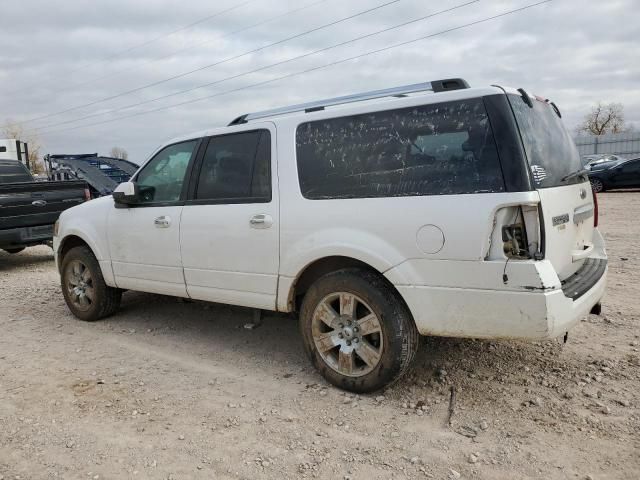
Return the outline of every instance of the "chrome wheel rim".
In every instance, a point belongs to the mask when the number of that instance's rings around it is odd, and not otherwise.
[[[86,311],[91,308],[95,300],[95,290],[91,273],[89,269],[85,264],[78,260],[74,260],[67,265],[65,279],[66,277],[65,287],[69,297],[75,308],[82,311]]]
[[[324,297],[319,303],[313,313],[312,320],[312,334],[315,346],[323,361],[332,369],[342,375],[353,377],[359,377],[367,374],[374,370],[381,360],[384,345],[380,320],[367,303],[356,295],[346,292],[335,292]]]
[[[597,180],[591,180],[591,184],[592,190],[596,192],[600,192],[601,191],[603,186],[601,181]]]

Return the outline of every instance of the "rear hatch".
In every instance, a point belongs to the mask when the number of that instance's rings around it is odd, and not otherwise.
[[[544,224],[544,255],[553,265],[560,279],[563,280],[575,273],[582,265],[593,249],[594,219],[594,199],[586,173],[582,173],[583,169],[577,149],[561,118],[560,113],[555,105],[544,99],[523,93],[507,95],[516,118],[531,171],[533,184],[539,193],[541,202],[540,206]]]

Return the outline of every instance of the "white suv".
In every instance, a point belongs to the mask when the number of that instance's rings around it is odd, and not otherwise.
[[[303,343],[314,365],[328,381],[344,389],[360,392],[377,390],[403,375],[417,350],[419,334],[479,338],[551,338],[565,334],[581,317],[598,308],[605,289],[607,262],[603,239],[597,231],[597,207],[577,151],[554,103],[519,90],[497,87],[471,88],[461,79],[451,79],[366,93],[240,116],[228,126],[180,137],[160,148],[129,181],[119,186],[112,197],[100,198],[63,212],[57,225],[54,245],[66,302],[77,318],[92,321],[116,312],[123,290],[135,290],[282,312],[298,312]]]

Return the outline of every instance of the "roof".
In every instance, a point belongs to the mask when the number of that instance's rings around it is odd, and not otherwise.
[[[301,104],[294,105],[256,113],[242,115],[233,120],[230,125],[198,131],[176,137],[163,144],[163,146],[198,138],[225,133],[231,128],[245,125],[249,126],[253,124],[258,125],[262,122],[273,122],[288,119],[297,119],[307,121],[338,116],[349,115],[373,111],[414,106],[435,101],[445,101],[477,97],[506,92],[499,87],[458,88],[442,91],[436,91],[425,89],[417,89],[419,85],[431,84],[435,82],[428,82],[424,84],[416,84],[373,92],[368,92]],[[385,95],[345,102],[332,103],[337,100],[359,96],[366,97],[370,93],[391,91]],[[403,94],[396,90],[409,87],[417,88],[414,92]],[[505,90],[510,93],[512,89]]]

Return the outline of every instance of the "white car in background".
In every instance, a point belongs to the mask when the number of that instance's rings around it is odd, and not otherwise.
[[[349,391],[370,392],[392,383],[407,370],[418,348],[419,335],[489,338],[543,339],[561,336],[598,305],[605,291],[607,260],[603,239],[598,232],[595,203],[577,151],[555,105],[521,90],[497,87],[471,88],[461,79],[450,79],[344,97],[240,116],[228,126],[183,136],[162,146],[127,183],[120,185],[113,195],[64,211],[57,226],[54,245],[66,304],[79,319],[93,321],[116,312],[123,290],[135,290],[282,312],[298,311],[302,340],[312,362],[328,381]]]

